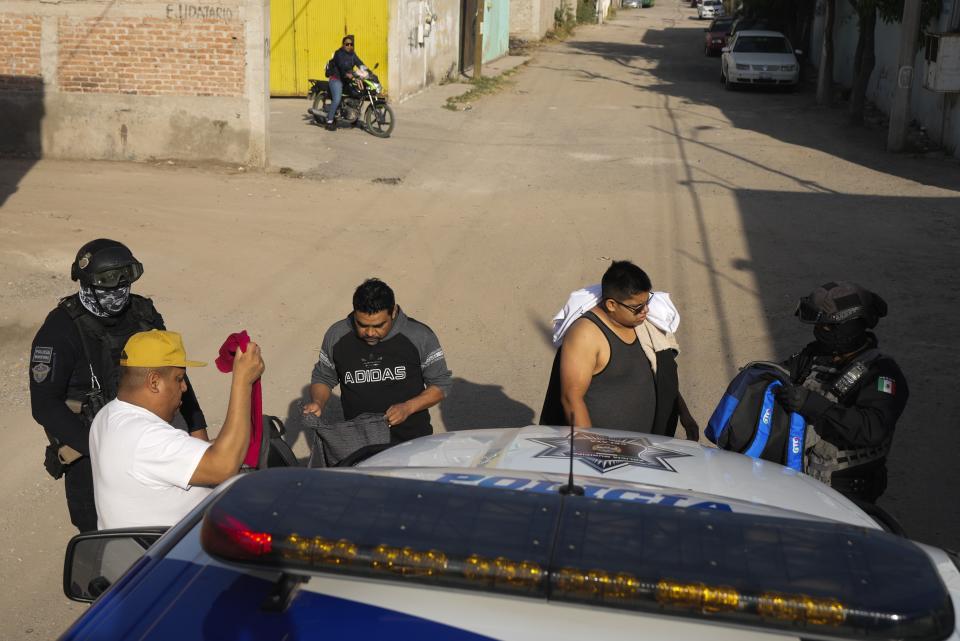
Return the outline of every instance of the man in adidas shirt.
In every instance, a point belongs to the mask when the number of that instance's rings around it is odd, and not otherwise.
[[[356,289],[353,298],[353,312],[330,327],[324,337],[318,361],[313,369],[310,391],[312,401],[304,406],[304,412],[320,416],[335,386],[340,385],[342,405],[345,419],[350,420],[363,413],[383,413],[390,427],[392,441],[399,442],[431,434],[432,428],[428,410],[446,397],[452,384],[452,375],[446,364],[444,353],[434,332],[426,325],[406,316],[396,303],[393,291],[386,283],[374,278],[367,280]]]

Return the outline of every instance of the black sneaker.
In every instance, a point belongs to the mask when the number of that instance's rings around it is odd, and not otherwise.
[[[330,131],[334,131],[337,129],[335,121],[333,121],[327,120],[325,124],[326,129]]]

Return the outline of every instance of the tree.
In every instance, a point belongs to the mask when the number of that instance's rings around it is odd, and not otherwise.
[[[851,121],[857,124],[862,124],[869,81],[875,67],[875,33],[877,17],[887,24],[901,21],[904,0],[849,0],[857,15],[858,21],[858,41],[854,58],[853,79],[849,109]],[[920,27],[921,31],[934,18],[939,14],[941,0],[922,0]]]
[[[825,106],[832,104],[833,89],[834,41],[833,35],[836,18],[836,0],[825,0],[824,34],[820,64],[818,75],[816,103]]]
[[[850,0],[857,14],[858,22],[858,39],[854,58],[853,81],[849,108],[850,120],[856,124],[862,124],[866,99],[866,93],[870,78],[875,67],[875,30],[879,3],[884,0]]]

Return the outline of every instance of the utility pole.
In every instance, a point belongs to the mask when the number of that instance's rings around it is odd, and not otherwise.
[[[901,35],[897,79],[890,117],[887,146],[888,151],[901,151],[905,145],[907,129],[909,120],[911,89],[913,82],[916,39],[918,35],[921,10],[921,0],[905,0],[901,25]]]
[[[475,23],[475,40],[474,63],[474,70],[473,77],[475,80],[481,77],[482,73],[483,43],[483,23],[485,11],[486,0],[477,0],[477,15]]]

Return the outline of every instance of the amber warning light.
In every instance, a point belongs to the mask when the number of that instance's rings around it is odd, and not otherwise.
[[[951,599],[930,560],[916,545],[894,535],[844,525],[711,511],[602,501],[583,497],[537,494],[320,470],[266,470],[238,480],[209,509],[201,526],[203,550],[222,561],[282,571],[288,577],[329,573],[498,593],[736,624],[832,638],[941,640],[949,637],[955,624]]]

